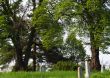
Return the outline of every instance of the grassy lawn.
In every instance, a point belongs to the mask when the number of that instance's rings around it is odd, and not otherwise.
[[[1,73],[0,74],[0,78],[77,78],[77,72],[73,71],[56,71],[52,72],[13,72],[5,73],[7,72]],[[97,72],[92,73],[91,77],[89,78],[110,78],[110,72],[107,72],[107,71],[103,73]]]
[[[91,78],[110,78],[110,71],[105,71],[104,73],[96,72],[91,75]]]
[[[52,72],[15,72],[5,73],[7,72],[4,73],[0,73],[0,78],[77,78],[77,72],[71,71],[56,71]]]

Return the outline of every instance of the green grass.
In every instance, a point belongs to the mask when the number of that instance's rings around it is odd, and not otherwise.
[[[3,73],[0,73],[0,78],[77,78],[77,72],[71,71],[56,71],[52,72],[13,72],[5,73],[7,72]]]
[[[0,74],[0,78],[77,78],[77,72],[75,71],[54,71],[50,72],[11,72],[5,73],[7,72],[1,73]],[[104,73],[96,72],[94,72],[92,73],[90,78],[110,78],[110,71],[105,71]]]
[[[91,78],[110,78],[110,71],[105,71],[104,73],[98,72],[96,72],[92,73]]]

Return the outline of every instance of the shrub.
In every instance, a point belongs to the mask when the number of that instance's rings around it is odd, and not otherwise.
[[[60,70],[67,71],[70,70],[68,71],[75,70],[73,71],[77,70],[77,65],[71,61],[58,61],[60,62],[56,62],[58,63],[53,66],[53,70]]]

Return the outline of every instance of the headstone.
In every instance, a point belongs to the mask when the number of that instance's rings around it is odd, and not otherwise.
[[[80,66],[78,68],[78,78],[82,78],[82,70]]]
[[[46,70],[46,69],[45,65],[42,65],[41,70],[43,72],[47,71]]]
[[[85,61],[85,78],[90,78],[90,68],[87,58]]]
[[[103,73],[104,72],[103,65],[101,65],[101,73]]]
[[[46,66],[42,64],[42,65],[39,66],[39,71],[41,72],[45,72],[46,70]]]
[[[39,66],[39,70],[41,73],[42,69],[42,66]]]
[[[105,69],[104,65],[101,65],[101,73],[105,72],[104,71],[104,67]]]
[[[82,78],[83,74],[82,76],[82,62],[79,62],[78,65],[78,78]]]

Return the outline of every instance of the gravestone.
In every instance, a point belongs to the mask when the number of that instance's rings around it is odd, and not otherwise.
[[[45,65],[41,65],[40,68],[39,72],[40,71],[41,72],[45,72],[46,70],[46,66]]]
[[[85,67],[85,78],[90,78],[90,57],[86,56],[85,61],[86,62],[83,61],[79,62],[78,65],[78,78],[82,78],[83,76],[82,66],[83,67]],[[84,65],[84,63],[85,63],[85,64]]]
[[[85,61],[85,78],[90,78],[90,71],[89,60],[87,58]]]
[[[78,78],[82,78],[83,74],[82,76],[82,62],[79,62],[78,65]]]
[[[103,73],[105,69],[105,67],[102,63],[101,68],[101,73]]]

